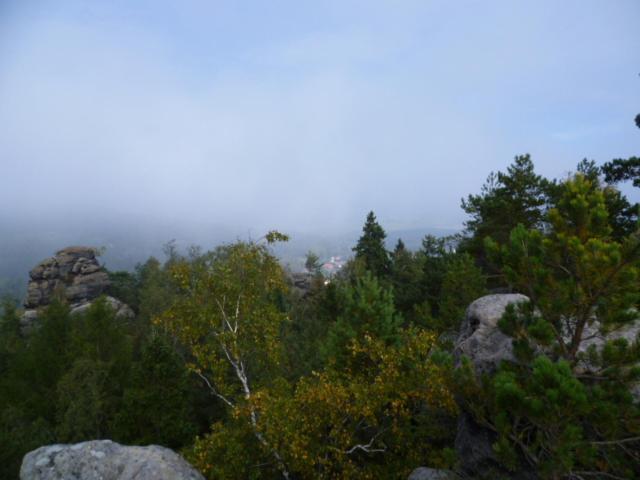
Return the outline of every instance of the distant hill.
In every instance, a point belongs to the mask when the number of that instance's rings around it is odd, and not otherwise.
[[[180,251],[184,251],[190,246],[196,245],[208,250],[222,243],[251,238],[252,234],[245,229],[211,225],[173,224],[148,220],[139,221],[116,219],[85,221],[80,226],[68,221],[64,223],[55,219],[33,222],[23,219],[3,219],[3,235],[0,238],[0,296],[8,294],[21,300],[25,293],[29,271],[40,261],[53,255],[57,251],[70,245],[87,245],[105,248],[100,260],[109,270],[130,270],[150,257],[164,258],[163,246],[173,240]],[[291,238],[289,242],[275,246],[274,252],[290,270],[299,271],[303,269],[306,253],[311,250],[324,259],[334,256],[350,257],[354,246],[361,233],[358,229],[343,233],[314,234],[297,232],[287,232]],[[388,231],[387,246],[391,249],[401,237],[409,249],[419,249],[425,234],[440,236],[457,233],[450,229],[425,228]]]

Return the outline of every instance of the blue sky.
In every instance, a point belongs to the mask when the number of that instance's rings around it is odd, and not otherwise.
[[[491,170],[504,170],[517,154],[530,153],[540,173],[553,177],[564,177],[584,156],[602,162],[639,153],[640,135],[632,120],[640,110],[640,1],[588,1],[261,1],[3,1],[0,5],[0,215],[16,214],[35,219],[61,213],[74,218],[99,215],[190,220],[289,230],[338,230],[358,228],[371,208],[387,228],[459,227],[464,220],[459,198],[478,191]]]

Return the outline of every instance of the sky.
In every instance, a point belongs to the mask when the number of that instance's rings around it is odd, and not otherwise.
[[[518,154],[530,153],[539,172],[550,177],[564,177],[585,157],[603,162],[640,153],[640,133],[632,121],[640,109],[640,3],[636,0],[422,1],[337,1],[57,0],[0,0],[0,218],[18,217],[33,224],[58,218],[77,226],[86,221],[163,222],[233,225],[242,228],[309,232],[358,230],[371,209],[386,228],[460,228],[465,219],[459,199],[479,191],[490,171],[504,170]]]

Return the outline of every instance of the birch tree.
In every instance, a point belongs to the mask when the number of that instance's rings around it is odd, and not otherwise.
[[[282,357],[280,333],[287,316],[277,307],[277,299],[286,289],[284,274],[276,258],[271,255],[264,243],[248,242],[236,242],[190,260],[182,259],[172,265],[171,274],[179,289],[176,301],[157,321],[174,334],[187,349],[191,357],[189,368],[202,379],[214,398],[226,406],[229,416],[250,431],[266,460],[265,465],[276,468],[286,480],[291,476],[280,454],[262,433],[260,415],[254,405],[255,399],[264,387],[273,383],[277,377]],[[273,232],[264,237],[267,243],[287,239],[283,235]]]

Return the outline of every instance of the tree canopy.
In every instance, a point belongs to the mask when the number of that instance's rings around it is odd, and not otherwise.
[[[376,219],[375,215],[372,211],[368,213],[363,229],[363,233],[353,250],[355,253],[355,258],[363,263],[365,269],[369,271],[374,275],[381,278],[386,277],[390,272],[391,264],[388,251],[386,250],[385,243],[386,234],[384,230],[378,223]]]

